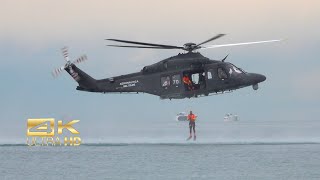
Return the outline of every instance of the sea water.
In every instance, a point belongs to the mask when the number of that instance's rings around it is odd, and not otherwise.
[[[184,142],[182,143],[115,143],[83,144],[77,147],[51,147],[41,146],[31,147],[24,145],[14,145],[6,144],[0,145],[0,179],[97,179],[185,179],[291,179],[320,179],[320,143],[245,143],[204,143]]]

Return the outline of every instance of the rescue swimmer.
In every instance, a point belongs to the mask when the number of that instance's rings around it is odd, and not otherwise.
[[[193,132],[194,142],[196,139],[196,134],[195,127],[195,123],[197,116],[190,111],[189,116],[188,114],[189,127],[190,131],[190,135],[187,140],[190,140],[192,137],[192,130],[193,128]]]

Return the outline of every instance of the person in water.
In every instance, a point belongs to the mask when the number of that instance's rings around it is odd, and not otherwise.
[[[188,114],[189,127],[190,131],[190,135],[188,139],[188,140],[192,138],[192,130],[193,128],[194,140],[196,140],[196,134],[195,127],[195,123],[197,116],[190,111],[189,116]]]

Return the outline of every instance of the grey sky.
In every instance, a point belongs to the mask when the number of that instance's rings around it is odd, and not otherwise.
[[[166,130],[177,112],[192,109],[201,116],[201,121],[215,127],[215,123],[219,123],[226,112],[238,113],[242,120],[254,123],[271,121],[281,123],[289,121],[297,122],[297,127],[303,125],[306,120],[316,122],[320,106],[320,96],[318,47],[320,46],[319,22],[320,14],[320,1],[278,1],[274,0],[262,1],[203,1],[151,1],[147,0],[127,1],[83,1],[3,0],[0,9],[0,63],[0,79],[2,83],[0,97],[0,123],[0,141],[25,138],[26,118],[48,117],[59,118],[71,117],[81,119],[79,127],[86,138],[105,137],[130,136],[130,130],[136,129],[135,134],[140,137],[153,137],[158,128],[162,126],[161,136],[171,136]],[[187,42],[200,42],[219,33],[224,33],[228,35],[213,43],[219,44],[285,38],[286,40],[280,43],[202,50],[202,54],[213,59],[220,59],[230,53],[228,60],[249,72],[257,72],[267,76],[267,81],[260,85],[261,89],[254,91],[250,88],[242,89],[230,94],[190,100],[162,101],[152,95],[105,95],[75,91],[76,84],[65,72],[57,79],[53,79],[50,74],[53,69],[62,65],[64,61],[59,49],[66,45],[70,47],[70,56],[75,58],[84,53],[88,55],[89,61],[78,66],[95,78],[100,78],[138,71],[144,66],[174,55],[180,51],[124,49],[105,47],[105,38],[116,38],[168,44],[181,45]],[[180,125],[171,131],[182,131]],[[256,133],[249,125],[247,131]],[[289,133],[293,138],[296,131]],[[208,138],[217,134],[207,134]],[[288,130],[284,125],[282,131]],[[302,134],[312,130],[306,129]],[[133,124],[140,124],[136,128]]]

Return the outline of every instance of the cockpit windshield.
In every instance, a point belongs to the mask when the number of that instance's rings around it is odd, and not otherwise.
[[[232,70],[235,72],[240,74],[241,73],[246,73],[243,69],[239,68],[238,67],[231,63],[229,64],[232,66]]]

